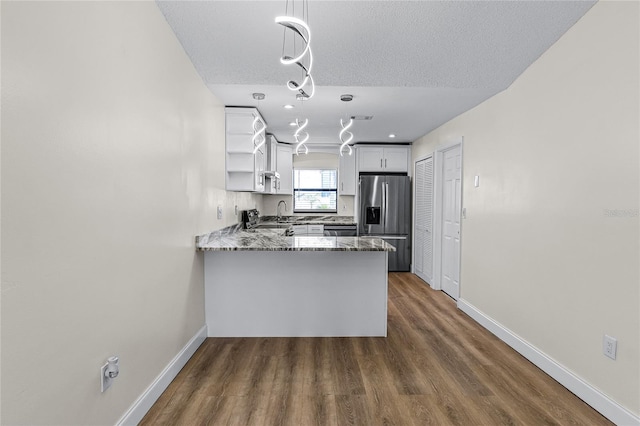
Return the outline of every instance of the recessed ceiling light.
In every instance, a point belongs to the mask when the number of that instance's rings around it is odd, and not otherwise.
[[[389,138],[394,138],[397,136],[394,134],[389,134]]]
[[[288,104],[283,106],[285,107],[283,108],[288,109],[293,109],[294,107],[294,105]]]
[[[289,126],[296,126],[296,122],[294,121],[292,122],[291,123],[290,121]]]

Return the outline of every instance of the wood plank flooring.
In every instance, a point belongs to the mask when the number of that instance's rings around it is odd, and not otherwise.
[[[408,273],[389,273],[388,338],[208,338],[143,419],[140,425],[519,425],[611,425],[609,421],[456,308],[454,301],[441,292],[432,290],[415,275]]]

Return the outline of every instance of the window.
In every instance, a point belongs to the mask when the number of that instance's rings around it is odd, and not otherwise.
[[[294,212],[320,212],[337,213],[337,170],[333,169],[296,169],[294,172]]]

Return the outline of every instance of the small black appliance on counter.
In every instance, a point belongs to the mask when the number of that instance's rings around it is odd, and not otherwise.
[[[243,225],[243,229],[249,229],[254,227],[258,224],[260,219],[259,216],[259,211],[256,209],[252,209],[250,210],[245,210],[241,212],[241,218]]]

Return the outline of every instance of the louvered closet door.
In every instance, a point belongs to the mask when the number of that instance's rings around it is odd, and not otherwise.
[[[415,182],[416,193],[415,198],[415,241],[414,245],[415,249],[414,269],[416,274],[424,280],[431,284],[433,271],[433,158],[429,157],[416,163]]]

